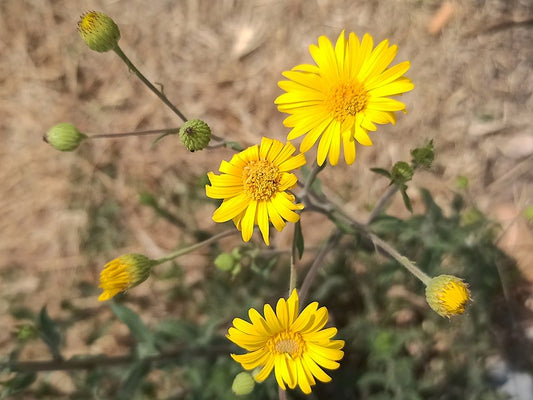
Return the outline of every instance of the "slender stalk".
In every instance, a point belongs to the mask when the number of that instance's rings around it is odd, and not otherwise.
[[[0,364],[0,370],[7,369],[14,371],[25,372],[56,371],[59,370],[80,370],[91,369],[99,367],[110,367],[133,363],[142,362],[154,363],[161,362],[171,362],[182,356],[193,356],[197,357],[210,356],[230,353],[231,348],[227,346],[213,346],[208,348],[186,349],[182,348],[145,357],[139,358],[134,355],[111,356],[101,355],[92,356],[81,358],[75,358],[67,360],[26,361],[13,361]]]
[[[302,191],[300,195],[303,201],[306,201],[312,189],[311,190],[312,185],[316,179],[317,175],[324,169],[326,164],[319,166],[315,159],[315,161],[311,170],[309,173]]]
[[[399,188],[397,185],[391,185],[386,192],[382,195],[374,209],[372,211],[365,225],[368,225],[372,223],[376,217],[380,215],[386,208],[389,204],[392,197],[398,192]]]
[[[278,386],[278,390],[279,400],[287,400],[287,398],[286,391],[282,389],[282,388]]]
[[[342,234],[339,229],[335,229],[329,236],[327,241],[320,251],[317,255],[313,263],[309,269],[305,277],[301,287],[299,291],[299,298],[300,304],[304,304],[311,285],[316,277],[319,269],[322,265],[324,259],[327,254],[338,242]]]
[[[141,131],[132,132],[116,133],[100,134],[96,134],[88,136],[88,139],[94,139],[111,138],[111,139],[123,137],[134,136],[139,136],[157,134],[174,134],[179,132],[179,128],[170,128],[168,129],[160,129]]]
[[[289,288],[289,297],[297,283],[297,274],[296,265],[297,253],[298,251],[296,247],[296,238],[298,226],[296,223],[294,226],[294,231],[292,244],[290,264]]]
[[[427,286],[431,278],[412,263],[407,257],[403,256],[393,247],[387,243],[371,232],[367,232],[368,236],[376,246],[380,248],[392,257],[414,275]]]
[[[237,229],[231,229],[226,231],[225,231],[213,236],[210,238],[203,241],[190,246],[184,248],[178,249],[159,259],[153,260],[156,262],[155,266],[171,260],[178,257],[192,252],[199,248],[206,246],[223,238],[238,233]]]
[[[135,73],[140,80],[155,94],[185,123],[188,119],[174,106],[162,92],[158,89],[140,72],[117,44],[114,50],[117,55],[123,60],[131,71]]]

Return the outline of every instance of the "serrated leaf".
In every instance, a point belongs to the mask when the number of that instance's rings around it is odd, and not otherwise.
[[[407,194],[406,192],[407,186],[404,186],[400,188],[400,190],[404,204],[408,210],[412,213],[413,211],[410,199]]]
[[[143,344],[143,349],[150,353],[151,352],[157,352],[155,345],[155,338],[153,334],[136,313],[129,308],[121,304],[114,302],[111,303],[111,308],[114,313],[123,323],[127,325],[132,334],[140,344]]]
[[[144,378],[151,370],[151,366],[149,362],[144,361],[136,364],[132,366],[130,370],[126,379],[122,385],[116,397],[117,399],[122,400],[126,400],[131,399],[143,382]]]
[[[38,317],[38,327],[40,336],[43,341],[48,347],[54,359],[61,359],[59,347],[61,341],[61,337],[59,331],[56,324],[49,316],[46,309],[45,305],[41,310]]]
[[[294,231],[293,244],[293,248],[295,248],[298,252],[298,258],[301,259],[303,255],[305,247],[304,241],[304,237],[302,231],[301,225],[301,221],[299,220],[295,225]],[[294,255],[294,250],[293,253]]]
[[[375,173],[379,174],[389,179],[391,179],[392,178],[390,172],[384,169],[380,168],[370,168],[371,171]]]

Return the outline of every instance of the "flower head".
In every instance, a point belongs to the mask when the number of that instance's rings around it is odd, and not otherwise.
[[[72,123],[59,123],[48,130],[46,134],[43,136],[43,140],[48,143],[57,150],[65,152],[76,150],[82,141],[86,139],[88,136],[80,132]]]
[[[78,30],[83,40],[89,47],[91,49],[98,52],[106,52],[114,49],[117,45],[120,38],[120,32],[118,27],[112,19],[103,13],[93,11],[89,11],[82,15],[78,23]]]
[[[145,281],[149,277],[152,267],[157,263],[143,255],[139,254],[125,254],[107,263],[101,272],[100,277],[100,283],[99,287],[103,289],[103,293],[99,296],[98,301],[104,301],[110,299],[120,292],[125,291],[134,287]]]
[[[299,301],[297,291],[294,289],[288,300],[282,299],[278,300],[275,313],[270,305],[264,305],[264,317],[253,308],[248,311],[251,323],[235,317],[227,335],[228,339],[249,352],[242,355],[231,354],[232,358],[241,364],[244,369],[251,370],[258,367],[263,367],[255,377],[255,381],[262,382],[269,376],[273,369],[279,386],[285,390],[287,386],[292,389],[298,385],[305,394],[309,394],[312,386],[316,384],[315,378],[322,382],[328,382],[332,379],[324,372],[322,368],[334,370],[339,367],[339,361],[343,356],[344,341],[330,339],[337,333],[337,329],[333,327],[322,329],[328,320],[328,310],[324,307],[318,308],[318,303],[314,302],[310,304],[298,315]]]
[[[204,121],[197,119],[186,121],[179,131],[179,135],[180,139],[187,149],[192,152],[204,149],[209,143],[211,138],[211,131],[209,126]]]
[[[303,209],[303,205],[294,203],[295,197],[286,191],[295,187],[297,180],[296,176],[288,171],[300,168],[305,162],[305,155],[292,156],[296,149],[291,143],[284,144],[278,141],[263,137],[260,146],[254,145],[233,156],[230,162],[222,161],[219,170],[222,174],[217,176],[213,172],[207,173],[212,186],[206,185],[206,193],[208,197],[216,199],[223,199],[222,205],[213,213],[213,220],[220,223],[233,219],[236,226],[242,233],[243,241],[249,241],[253,232],[254,225],[258,225],[266,244],[269,245],[269,220],[279,232],[285,227],[285,220],[295,223],[299,220],[299,215],[293,211]]]
[[[285,126],[292,128],[288,136],[288,141],[306,134],[299,151],[306,152],[319,140],[317,159],[319,165],[323,164],[328,155],[331,165],[337,165],[340,156],[341,142],[344,148],[344,157],[347,164],[353,164],[356,154],[355,141],[367,146],[373,145],[367,132],[377,130],[376,124],[396,123],[395,111],[405,110],[405,104],[389,97],[412,90],[414,86],[409,79],[403,76],[410,66],[408,61],[402,62],[390,68],[387,68],[397,53],[397,45],[389,46],[388,40],[384,40],[373,49],[373,39],[369,34],[365,34],[361,42],[354,33],[350,33],[347,41],[343,30],[334,47],[329,39],[322,35],[318,40],[318,46],[310,45],[310,53],[317,65],[301,64],[282,74],[290,80],[279,82],[279,86],[287,92],[275,100],[279,111],[291,114],[284,122]]]
[[[451,275],[440,275],[430,280],[426,288],[426,299],[431,308],[441,316],[449,318],[454,315],[461,314],[465,311],[466,303],[471,300],[470,292],[467,285],[461,279]]]

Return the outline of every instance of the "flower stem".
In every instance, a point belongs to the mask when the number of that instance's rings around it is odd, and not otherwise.
[[[162,92],[158,89],[140,72],[117,44],[114,49],[115,53],[123,60],[131,71],[135,73],[140,80],[155,94],[185,123],[188,119],[174,106]]]
[[[202,247],[210,244],[217,241],[222,238],[238,233],[238,231],[234,229],[229,230],[225,231],[213,236],[210,238],[203,241],[190,246],[184,248],[178,249],[159,259],[154,260],[155,266],[171,260],[180,256],[190,253],[195,250]]]
[[[429,276],[422,271],[413,263],[406,257],[401,255],[396,249],[371,232],[367,232],[367,234],[370,239],[376,246],[380,248],[392,257],[399,263],[403,266],[410,272],[427,286],[427,285],[431,279]]]
[[[391,185],[383,195],[382,195],[374,209],[372,211],[365,225],[368,225],[373,222],[375,218],[381,214],[386,208],[389,204],[391,198],[398,192],[399,188],[397,185]]]
[[[167,129],[159,129],[142,131],[132,132],[117,133],[97,134],[92,135],[88,136],[88,139],[99,139],[108,138],[112,139],[116,138],[132,136],[139,136],[157,134],[162,134],[160,133],[169,134],[174,134],[179,132],[179,128],[171,128]]]
[[[339,229],[335,229],[329,236],[327,241],[315,258],[305,277],[301,287],[299,293],[300,304],[304,304],[308,293],[311,286],[317,274],[319,269],[322,265],[324,259],[328,252],[337,244],[340,239],[342,235],[341,231]]]

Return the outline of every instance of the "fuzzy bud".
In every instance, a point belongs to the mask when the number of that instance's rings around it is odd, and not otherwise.
[[[470,292],[467,285],[460,278],[450,275],[440,275],[430,280],[426,288],[426,299],[431,308],[441,316],[449,318],[455,315],[462,314],[465,310],[465,306],[471,299]]]
[[[394,184],[404,184],[412,179],[414,172],[413,168],[406,162],[401,161],[394,164],[394,165],[391,171],[391,178]]]
[[[179,135],[180,139],[187,149],[192,152],[204,149],[209,143],[211,136],[211,131],[209,127],[205,122],[201,120],[196,119],[194,120],[190,120],[184,123],[184,125],[180,128]]]
[[[130,289],[144,282],[149,277],[152,267],[157,263],[141,254],[125,254],[107,263],[101,272],[100,277],[100,283],[99,287],[103,289],[103,293],[99,296],[98,301],[104,301],[110,299],[120,292]]]
[[[112,19],[103,13],[93,11],[89,11],[82,15],[78,23],[78,30],[83,40],[89,47],[91,49],[98,52],[106,52],[115,48],[118,44],[120,37],[120,32],[118,27]]]
[[[254,389],[255,383],[254,379],[250,373],[246,372],[242,372],[235,376],[232,386],[232,391],[238,396],[247,395],[251,393]]]
[[[82,141],[86,139],[88,136],[82,133],[71,123],[61,123],[54,126],[43,136],[43,140],[59,151],[67,152],[76,150]]]

